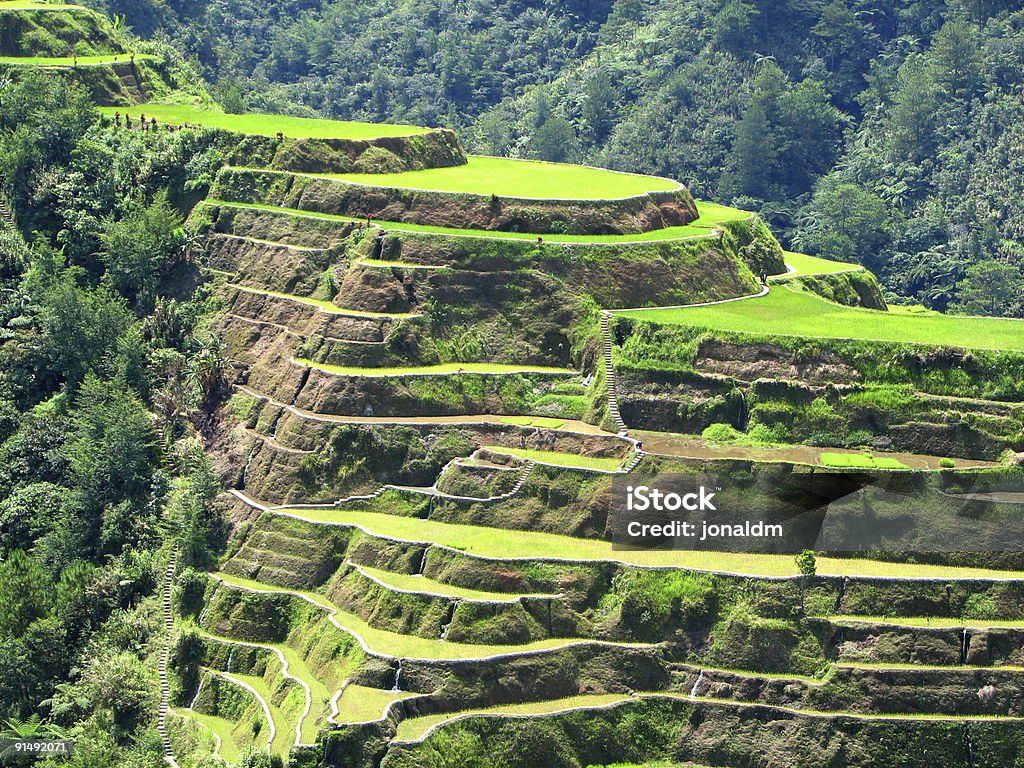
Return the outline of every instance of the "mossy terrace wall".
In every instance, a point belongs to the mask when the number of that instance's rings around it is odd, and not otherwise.
[[[1020,353],[965,350],[883,342],[772,337],[721,332],[698,328],[657,326],[625,318],[615,318],[616,368],[619,375],[620,408],[627,423],[636,428],[698,434],[712,423],[728,423],[744,431],[761,423],[773,431],[777,442],[799,442],[827,446],[856,446],[997,461],[1006,450],[1024,450],[1024,393],[1017,373],[1024,362]]]
[[[228,164],[299,173],[393,173],[461,165],[467,162],[466,156],[454,132],[448,129],[436,129],[422,134],[402,137],[381,137],[363,140],[298,138],[285,135],[278,137],[256,136],[216,129]]]
[[[228,168],[219,174],[210,196],[225,201],[276,205],[328,214],[363,217],[369,214],[380,220],[433,225],[447,227],[539,233],[559,232],[567,234],[619,234],[640,232],[689,223],[697,218],[696,204],[686,188],[671,192],[651,192],[640,196],[615,200],[545,200],[368,186],[332,179],[244,169]]]

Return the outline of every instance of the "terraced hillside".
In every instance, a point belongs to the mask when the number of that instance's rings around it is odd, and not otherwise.
[[[675,181],[579,167],[467,156],[451,130],[225,114],[200,97],[158,101],[174,84],[158,55],[124,48],[110,23],[84,8],[26,2],[0,4],[0,53],[15,78],[23,67],[54,67],[93,83],[111,123],[200,132],[227,160],[187,223],[200,237],[193,253],[222,304],[214,325],[233,367],[233,393],[206,422],[204,435],[225,489],[218,502],[230,532],[220,562],[200,569],[184,551],[165,571],[165,653],[153,654],[163,689],[158,719],[169,764],[197,767],[212,754],[234,761],[250,745],[271,750],[294,766],[359,767],[697,765],[717,768],[851,766],[1009,766],[1024,762],[1024,554],[973,550],[911,553],[899,547],[818,554],[812,574],[789,554],[621,549],[610,542],[609,502],[616,479],[713,471],[728,480],[720,496],[732,509],[758,510],[757,481],[782,482],[838,467],[880,467],[936,498],[1011,517],[1019,510],[1019,472],[1002,454],[1020,449],[1019,340],[1013,323],[888,311],[873,276],[852,266],[784,252],[758,216],[698,200]],[[872,515],[906,522],[906,511],[884,494],[873,500]],[[903,527],[931,529],[928,510]]]
[[[99,13],[78,4],[47,3],[26,0],[0,3],[0,73],[17,78],[19,70],[30,69],[58,70],[73,77],[87,87],[95,101],[100,104],[126,104],[167,97],[179,88],[190,88],[189,84],[179,81],[177,72],[157,45],[147,43],[138,51],[138,43],[125,34],[121,28]]]
[[[776,365],[747,386],[737,370],[689,371],[693,350],[748,348],[719,318],[744,315],[798,323],[790,303],[838,301],[885,308],[872,277],[851,267],[784,253],[758,218],[690,199],[685,190],[654,180],[617,199],[523,197],[523,192],[557,188],[579,171],[553,166],[481,170],[476,161],[368,176],[288,170],[268,152],[261,168],[226,166],[190,223],[204,233],[202,264],[224,297],[220,328],[238,375],[235,393],[216,418],[211,447],[226,489],[221,505],[234,530],[218,572],[181,574],[171,743],[179,765],[193,764],[212,749],[228,759],[248,744],[266,745],[299,766],[592,765],[663,760],[733,768],[757,765],[1010,765],[1024,754],[1021,702],[1023,563],[1014,555],[933,557],[928,564],[895,552],[874,559],[818,556],[816,576],[801,576],[791,555],[615,550],[608,541],[608,495],[615,475],[653,471],[697,472],[709,458],[731,476],[800,472],[822,461],[818,451],[747,462],[748,444],[707,445],[694,435],[748,398],[749,416],[733,430],[792,423],[752,393],[816,391],[802,368],[777,365],[760,340],[747,365]],[[947,453],[997,460],[998,450],[949,452],[944,444],[894,440],[903,465],[932,469]],[[855,345],[861,364],[890,341],[863,332],[856,342],[829,341],[819,375],[838,377],[843,343]],[[924,395],[868,381],[836,394],[860,402]],[[946,357],[965,354],[944,347],[919,356],[919,381],[940,381]],[[1014,354],[977,351],[970,359],[1009,366]],[[1013,484],[1017,470],[991,467],[989,482]],[[704,405],[692,393],[711,382],[717,405]],[[945,473],[940,491],[957,491],[956,473]],[[957,401],[936,391],[935,413]],[[779,276],[764,288],[755,276],[762,271]],[[917,482],[935,485],[939,475],[924,471]],[[388,142],[414,142],[387,128]],[[741,300],[704,309],[679,306]]]

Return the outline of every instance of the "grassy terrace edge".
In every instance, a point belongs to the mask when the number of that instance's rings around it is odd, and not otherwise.
[[[179,125],[186,123],[238,133],[273,138],[280,132],[288,138],[319,139],[364,140],[382,138],[400,138],[423,135],[437,130],[418,126],[309,118],[263,113],[230,114],[183,104],[146,103],[129,107],[101,107],[100,112],[109,117],[118,112],[122,114],[129,113],[134,119],[143,113],[147,119],[154,117],[160,122]]]
[[[546,243],[567,244],[605,245],[659,243],[715,237],[712,227],[716,224],[753,218],[755,214],[711,203],[697,201],[698,210],[710,208],[710,212],[687,225],[669,227],[640,233],[619,235],[594,235],[536,234],[495,230],[463,229],[377,220],[373,220],[372,226],[388,231],[404,233],[495,240],[520,240],[537,242],[539,236]],[[280,215],[324,220],[350,224],[366,224],[366,219],[255,203],[240,203],[215,199],[201,201],[203,206],[263,211]],[[827,265],[835,263],[819,260]]]
[[[1024,352],[1024,322],[1018,319],[901,313],[848,307],[834,303],[808,292],[780,286],[764,296],[710,306],[627,310],[622,317],[663,325],[680,325],[761,337],[812,337],[824,339],[870,341],[985,350]]]
[[[356,527],[373,536],[409,543],[434,545],[451,549],[486,560],[546,560],[566,562],[618,562],[639,567],[674,568],[730,575],[772,578],[796,578],[799,574],[793,556],[785,555],[685,551],[649,551],[616,549],[606,540],[576,538],[559,534],[441,522],[381,513],[338,509],[303,509],[283,507],[272,509],[268,513],[319,524]],[[818,575],[903,579],[976,579],[1000,581],[1024,580],[1024,572],[821,556],[817,560]]]

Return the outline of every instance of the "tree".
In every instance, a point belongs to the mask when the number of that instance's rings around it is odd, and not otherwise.
[[[1024,276],[1019,268],[1013,265],[992,261],[982,261],[967,268],[964,278],[957,286],[957,298],[952,307],[954,311],[961,314],[999,316],[1020,316],[1024,299]]]
[[[166,193],[161,192],[149,206],[134,209],[122,219],[107,219],[102,235],[103,251],[101,255],[107,269],[106,278],[111,287],[132,303],[139,314],[152,312],[159,290],[174,268],[184,258],[182,221],[178,213],[169,204]]]
[[[885,203],[878,196],[856,184],[844,180],[836,174],[821,179],[808,207],[813,213],[808,219],[816,229],[803,233],[803,241],[812,252],[834,260],[871,264],[890,240],[890,220]]]
[[[982,62],[978,40],[979,30],[969,23],[959,20],[950,20],[936,33],[928,56],[934,79],[944,95],[954,99],[968,99],[976,93],[982,82]]]
[[[565,118],[557,114],[553,114],[536,128],[530,141],[530,154],[532,158],[553,162],[570,162],[578,158],[578,146],[576,134],[570,122]]]
[[[591,139],[595,143],[600,144],[606,139],[610,132],[614,121],[614,106],[616,98],[616,93],[612,85],[607,69],[600,67],[590,74],[585,81],[583,90],[582,115]]]
[[[155,438],[151,419],[137,396],[120,380],[104,381],[90,375],[84,382],[71,413],[72,433],[64,450],[68,460],[71,480],[81,496],[86,519],[83,523],[92,534],[90,540],[103,552],[118,553],[125,544],[137,542],[146,531],[152,512],[147,512],[155,455]]]
[[[43,567],[34,559],[21,550],[13,550],[0,565],[0,605],[5,606],[0,613],[0,636],[21,636],[32,622],[47,615],[52,605],[53,591],[52,579]]]

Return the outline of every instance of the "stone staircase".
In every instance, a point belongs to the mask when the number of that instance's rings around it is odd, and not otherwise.
[[[179,768],[172,751],[167,723],[170,701],[170,694],[167,671],[171,646],[173,639],[174,624],[171,601],[171,591],[177,566],[178,551],[174,550],[171,554],[165,574],[162,586],[162,600],[164,624],[167,635],[158,661],[158,671],[161,688],[161,697],[158,712],[158,730],[161,738],[164,761],[173,768]]]
[[[12,212],[6,200],[2,197],[0,197],[0,219],[1,219],[12,228],[16,229],[16,223]]]
[[[612,356],[612,341],[609,316],[608,312],[602,312],[600,322],[603,343],[602,350],[608,393],[608,407],[609,413],[620,435],[627,435],[627,427],[620,413],[618,402],[616,375],[614,368]]]

